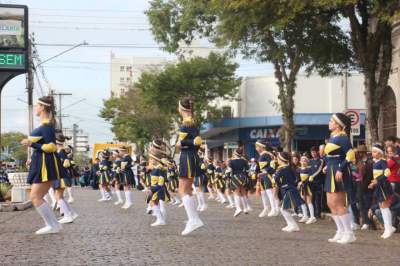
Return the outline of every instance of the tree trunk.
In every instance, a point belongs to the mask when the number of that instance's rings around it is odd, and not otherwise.
[[[374,101],[373,96],[374,92],[376,89],[376,84],[374,76],[374,73],[364,73],[365,83],[365,89],[366,111],[366,116],[368,128],[370,134],[371,140],[371,144],[378,142],[379,138],[378,126],[379,120],[379,102],[378,105],[378,110],[376,107],[377,100]]]

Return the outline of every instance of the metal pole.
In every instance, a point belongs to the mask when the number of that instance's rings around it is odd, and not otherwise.
[[[33,127],[33,92],[34,86],[33,71],[32,48],[31,46],[32,44],[30,39],[28,39],[28,69],[26,77],[27,89],[28,99],[27,97],[28,105],[28,134],[32,133]],[[31,149],[32,148],[28,147],[28,161],[31,157]]]

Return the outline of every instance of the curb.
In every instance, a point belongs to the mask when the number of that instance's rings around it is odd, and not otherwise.
[[[22,211],[28,209],[32,207],[32,205],[31,201],[25,201],[27,202],[17,203],[0,203],[0,212],[7,212],[18,211]]]

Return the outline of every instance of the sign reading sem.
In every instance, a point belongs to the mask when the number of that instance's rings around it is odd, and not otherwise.
[[[6,53],[0,53],[0,70],[1,68],[10,69],[24,69],[25,67],[25,56],[24,54]]]

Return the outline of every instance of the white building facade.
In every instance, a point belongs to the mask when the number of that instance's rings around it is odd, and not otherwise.
[[[224,108],[225,119],[214,123],[206,124],[202,131],[202,135],[210,151],[215,158],[224,159],[230,156],[233,149],[239,146],[244,147],[248,156],[255,156],[254,145],[255,141],[260,138],[267,138],[274,146],[279,146],[279,138],[278,131],[282,124],[282,118],[278,108],[278,88],[275,77],[271,75],[244,78],[238,93],[238,101],[218,101],[217,105]],[[337,76],[327,77],[298,75],[295,98],[295,115],[296,133],[293,144],[294,149],[304,151],[311,146],[322,144],[329,134],[327,125],[332,114],[338,112],[342,112],[349,109],[361,111],[361,134],[355,138],[356,142],[363,142],[365,135],[364,119],[365,108],[363,76],[358,74],[352,74],[347,77]]]
[[[168,62],[166,58],[148,57],[117,58],[114,54],[111,54],[111,97],[119,97],[125,94],[125,93],[129,88],[133,87],[134,83],[137,82],[143,72],[148,71],[158,71],[164,67]]]

